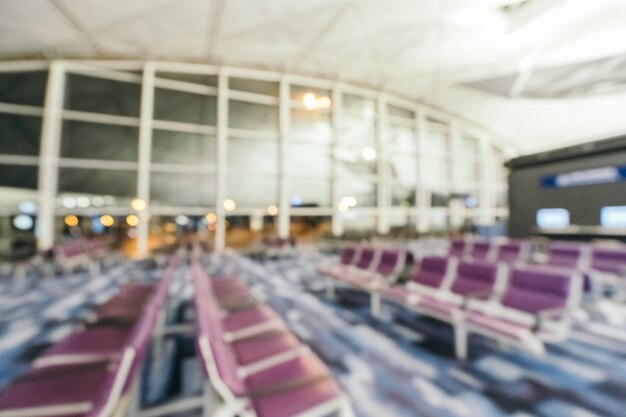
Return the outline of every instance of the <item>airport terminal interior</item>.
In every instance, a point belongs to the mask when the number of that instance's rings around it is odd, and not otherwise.
[[[626,0],[4,0],[0,2],[0,417],[626,417]]]

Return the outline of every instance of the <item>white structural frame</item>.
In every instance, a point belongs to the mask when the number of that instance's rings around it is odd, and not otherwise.
[[[294,215],[332,216],[332,234],[338,236],[343,233],[346,214],[338,209],[340,199],[337,151],[341,134],[340,127],[343,113],[352,111],[342,106],[343,93],[375,101],[375,134],[377,153],[377,175],[372,180],[377,184],[376,207],[357,207],[350,210],[351,215],[375,216],[378,233],[385,234],[390,230],[390,213],[395,209],[415,218],[416,231],[425,232],[431,230],[432,216],[448,209],[431,206],[431,195],[435,191],[425,161],[431,156],[428,147],[430,118],[448,126],[452,148],[448,153],[452,160],[462,159],[460,141],[463,134],[475,137],[479,144],[480,171],[478,182],[479,209],[470,212],[484,224],[491,224],[497,216],[507,216],[508,209],[496,207],[496,192],[507,189],[505,183],[493,184],[495,169],[494,148],[510,158],[519,152],[513,144],[491,133],[486,129],[433,108],[383,91],[377,91],[343,82],[255,69],[180,62],[115,60],[33,60],[0,62],[0,73],[49,70],[44,107],[6,103],[0,98],[0,113],[42,118],[41,148],[39,157],[0,155],[0,164],[39,166],[38,248],[42,251],[54,245],[54,215],[69,213],[108,213],[121,215],[135,213],[131,207],[113,207],[66,210],[57,206],[59,168],[76,168],[137,171],[137,197],[145,201],[147,207],[138,228],[138,255],[142,257],[149,253],[148,241],[149,229],[148,215],[205,214],[214,210],[217,216],[215,248],[219,253],[226,247],[226,215],[257,215],[267,207],[239,207],[227,213],[222,203],[228,196],[226,178],[233,175],[227,172],[227,155],[229,138],[269,139],[278,141],[278,197],[278,234],[284,238],[289,236],[290,217]],[[330,91],[332,108],[315,110],[330,114],[332,138],[331,148],[330,207],[290,207],[290,186],[285,164],[290,131],[291,110],[304,108],[289,95],[292,84]],[[113,161],[61,158],[59,154],[63,120],[69,120],[138,128],[139,157],[137,161]],[[64,109],[65,78],[68,73],[78,74],[142,85],[140,117],[101,114]],[[391,180],[386,145],[390,120],[410,127],[415,131],[417,176],[415,186],[416,204],[410,209],[391,207]],[[213,207],[150,207],[150,179],[152,172],[210,174],[215,176],[215,199]],[[216,136],[216,167],[157,163],[150,161],[153,129]],[[154,99],[156,88],[217,97],[217,119],[216,126],[153,119]],[[229,103],[231,99],[279,107],[278,132],[258,132],[228,127]],[[230,76],[279,83],[279,97],[229,89]],[[218,87],[158,77],[161,72],[218,76]],[[449,163],[450,179],[449,192],[459,192],[459,168]],[[388,104],[413,112],[415,116],[411,119],[389,114]],[[0,212],[12,214],[11,210],[3,208]],[[141,71],[142,75],[126,71]]]

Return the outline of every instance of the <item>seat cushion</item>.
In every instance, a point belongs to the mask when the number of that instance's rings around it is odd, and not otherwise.
[[[255,398],[252,401],[252,405],[258,417],[289,417],[301,414],[308,410],[340,397],[341,392],[336,383],[332,380],[324,380],[278,393]]]
[[[278,318],[278,317],[274,311],[266,305],[260,305],[231,313],[223,319],[223,327],[226,332],[234,332]]]
[[[11,384],[0,393],[0,413],[12,410],[35,407],[54,406],[66,404],[79,404],[85,407],[84,415],[92,408],[92,404],[101,396],[103,390],[109,388],[107,382],[112,371],[106,364],[97,366],[77,367],[69,369],[65,367],[53,370],[35,370],[30,372],[24,377]],[[69,415],[82,415],[80,411],[73,413],[64,413]],[[64,414],[60,410],[58,414]]]
[[[267,332],[262,335],[249,338],[241,341],[237,341],[231,344],[233,350],[237,359],[238,364],[244,366],[267,358],[274,355],[296,349],[301,345],[298,339],[292,333],[285,331],[274,331]]]
[[[59,363],[58,360],[68,361],[79,360],[80,356],[93,355],[94,359],[111,358],[121,355],[130,334],[130,329],[117,327],[98,327],[72,333],[54,345],[43,353],[36,361],[37,366],[53,363]]]
[[[307,353],[290,360],[251,375],[244,380],[246,386],[253,396],[255,391],[263,392],[264,390],[271,391],[271,387],[286,386],[290,384],[294,385],[299,382],[312,380],[330,376],[328,369],[325,365],[317,356],[311,353]]]

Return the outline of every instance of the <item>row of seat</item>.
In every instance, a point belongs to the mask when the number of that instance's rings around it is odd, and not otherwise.
[[[474,259],[508,263],[525,262],[530,258],[532,246],[531,242],[518,240],[488,241],[480,241],[465,239],[456,239],[451,241],[448,255],[460,258],[470,257]]]
[[[372,315],[377,316],[380,310],[380,300],[385,299],[420,313],[453,324],[456,337],[455,350],[458,357],[463,359],[467,354],[467,332],[477,333],[529,351],[535,354],[542,354],[545,350],[544,342],[555,342],[565,339],[568,335],[573,316],[580,302],[582,289],[582,275],[574,271],[543,266],[505,263],[454,257],[424,257],[411,275],[406,285],[395,285],[383,275],[373,272],[372,261],[377,257],[369,255],[372,251],[382,253],[391,252],[368,247],[359,249],[368,255],[354,263],[348,262],[351,253],[357,249],[349,246],[342,251],[342,265],[322,266],[318,271],[328,277],[327,282],[332,294],[333,280],[339,280],[370,294],[372,302]]]
[[[621,275],[626,274],[626,246],[620,245],[586,244],[588,243],[562,241],[550,241],[544,254],[540,254],[536,262],[555,266],[572,268],[584,271],[592,270]],[[532,243],[528,241],[513,240],[497,241],[487,241],[463,239],[455,239],[450,243],[449,255],[462,258],[467,257],[485,260],[511,262],[531,262]]]
[[[117,295],[95,309],[90,319],[77,330],[53,345],[35,360],[27,373],[13,382],[0,393],[0,417],[40,417],[44,416],[67,417],[110,417],[116,414],[134,391],[138,375],[149,347],[153,331],[166,303],[176,264],[174,258],[157,285],[139,284],[129,284],[123,287]]]
[[[192,269],[195,291],[196,329],[196,345],[200,364],[210,384],[224,402],[214,415],[226,416],[291,417],[308,417],[336,415],[348,417],[353,415],[349,401],[340,389],[323,362],[291,333],[282,319],[267,305],[258,302],[245,285],[235,277],[210,278],[197,260]]]

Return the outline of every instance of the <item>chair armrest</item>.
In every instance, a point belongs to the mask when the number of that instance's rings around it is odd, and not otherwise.
[[[563,307],[558,307],[554,308],[549,308],[538,311],[535,315],[535,323],[533,326],[533,332],[536,332],[540,330],[544,322],[548,321],[555,318],[565,315],[567,312],[567,308]]]
[[[492,290],[490,289],[488,290],[479,290],[468,293],[463,297],[463,301],[461,307],[464,311],[468,306],[469,302],[472,300],[484,300],[488,299],[491,295],[492,294]]]

